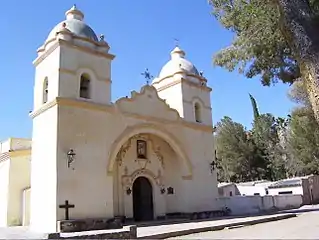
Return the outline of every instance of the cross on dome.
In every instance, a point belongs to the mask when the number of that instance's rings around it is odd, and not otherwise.
[[[184,58],[185,56],[185,52],[178,46],[176,46],[171,53],[171,57],[172,59],[177,58]]]
[[[74,4],[65,14],[67,19],[76,19],[82,21],[84,17],[84,15],[81,11],[77,9],[76,5]]]
[[[171,59],[164,65],[160,72],[158,79],[162,79],[173,75],[178,72],[182,71],[187,74],[195,75],[200,76],[200,75],[197,69],[194,65],[194,64],[189,61],[185,58],[186,54],[184,50],[183,50],[178,46],[177,46],[171,51],[170,56],[171,54]],[[158,81],[156,79],[152,82],[154,83],[154,81]]]
[[[95,42],[99,42],[99,39],[92,28],[82,20],[85,18],[83,12],[79,10],[76,6],[77,5],[74,5],[65,13],[66,19],[61,22],[54,27],[49,34],[47,39],[46,42],[48,41],[56,38],[56,34],[61,31],[61,27],[65,28],[63,30],[67,29],[69,31],[75,36],[87,39],[89,39]]]

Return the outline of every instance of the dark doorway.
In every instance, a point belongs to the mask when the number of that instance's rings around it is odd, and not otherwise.
[[[150,182],[147,178],[143,177],[139,177],[134,181],[133,186],[133,210],[134,220],[137,221],[146,221],[153,220],[153,195],[152,186]]]

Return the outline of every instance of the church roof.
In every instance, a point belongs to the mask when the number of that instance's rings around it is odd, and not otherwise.
[[[186,59],[185,58],[185,52],[177,46],[171,53],[171,58],[163,67],[160,72],[159,77],[159,78],[163,78],[174,74],[178,72],[182,71],[188,74],[201,76],[200,75],[197,69],[191,62]]]
[[[47,41],[51,39],[55,38],[57,32],[61,29],[61,24],[65,24],[66,29],[67,29],[73,34],[76,36],[89,39],[95,41],[99,41],[97,36],[91,27],[89,26],[83,21],[84,15],[81,11],[77,9],[75,5],[65,13],[67,19],[57,24],[51,31],[48,36]]]

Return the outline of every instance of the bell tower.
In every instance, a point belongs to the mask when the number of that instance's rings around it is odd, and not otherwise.
[[[199,72],[193,64],[185,58],[186,54],[180,47],[176,46],[174,50],[171,53],[171,58],[163,67],[158,77],[153,80],[152,84],[157,90],[160,97],[165,100],[170,107],[176,109],[184,120],[197,123],[199,124],[212,125],[212,117],[210,95],[212,89],[207,86],[207,79],[204,78],[203,74]]]
[[[84,14],[74,6],[65,13],[66,19],[54,27],[47,38],[44,44],[37,50],[38,56],[33,63],[36,69],[34,89],[34,110],[41,108],[44,104],[53,100],[57,97],[79,99],[101,104],[109,104],[111,100],[111,61],[116,57],[108,52],[110,48],[103,35],[97,36],[90,26],[84,22]]]
[[[66,18],[52,29],[43,45],[37,51],[38,55],[33,63],[35,67],[34,98],[34,106],[33,111],[30,115],[33,120],[31,173],[31,185],[32,189],[31,200],[30,226],[34,231],[51,232],[56,232],[57,221],[61,218],[58,213],[60,205],[69,197],[63,188],[67,178],[66,171],[66,154],[75,144],[67,139],[70,135],[74,137],[77,133],[69,131],[68,127],[76,118],[76,106],[109,105],[111,100],[111,63],[115,56],[109,53],[110,48],[103,35],[98,37],[90,26],[84,22],[84,14],[74,6],[65,13]]]

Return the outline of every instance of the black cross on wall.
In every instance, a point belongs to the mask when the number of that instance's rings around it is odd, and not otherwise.
[[[69,210],[70,208],[74,208],[76,206],[73,204],[69,204],[69,201],[67,200],[66,199],[65,204],[59,205],[59,208],[64,208],[65,210],[65,220],[69,220]]]

